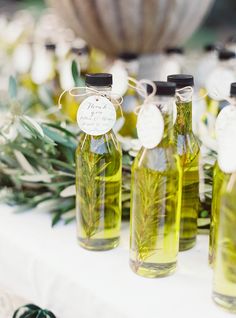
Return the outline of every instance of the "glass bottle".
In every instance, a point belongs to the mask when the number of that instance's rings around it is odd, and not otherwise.
[[[223,181],[221,193],[219,219],[217,233],[217,245],[214,266],[213,293],[213,300],[219,305],[232,312],[236,313],[236,237],[235,233],[236,223],[236,207],[235,203],[236,193],[236,172],[233,172],[228,179]]]
[[[171,74],[181,73],[183,68],[184,56],[184,49],[181,47],[167,47],[164,52],[162,59],[162,62],[159,69],[159,74],[158,78],[161,80],[166,80],[167,76]]]
[[[121,183],[122,155],[121,148],[112,129],[107,133],[102,135],[96,136],[89,135],[82,132],[80,136],[78,147],[76,151],[76,208],[78,241],[81,246],[90,250],[105,250],[115,248],[119,243],[120,235],[121,213]],[[112,82],[112,74],[99,73],[97,74],[87,74],[85,79],[87,87],[93,88],[103,93],[103,95],[109,99]]]
[[[212,202],[211,215],[210,233],[209,240],[209,265],[214,266],[215,257],[217,241],[217,231],[219,223],[220,200],[221,198],[221,191],[224,180],[227,181],[229,175],[223,172],[220,168],[218,164],[218,162],[216,162],[214,167],[213,178]]]
[[[220,102],[224,100],[225,96],[229,96],[229,91],[231,83],[235,81],[235,73],[234,69],[236,61],[236,53],[225,49],[218,50],[218,62],[215,68],[210,72],[206,78],[205,85],[206,90],[210,99]],[[222,105],[220,103],[219,107],[214,111],[211,109],[213,115],[218,113],[217,112]]]
[[[236,193],[236,172],[233,172],[228,180],[224,180],[223,183],[221,192],[220,207],[219,219],[217,235],[217,246],[214,267],[213,292],[213,298],[216,303],[224,308],[236,313],[236,237],[235,233],[236,225],[236,207],[235,203]]]
[[[219,165],[217,161],[214,168],[213,191],[212,200],[211,223],[210,227],[209,248],[209,265],[214,266],[218,239],[217,234],[218,236],[219,219],[220,209],[221,197],[221,193],[224,182],[225,184],[229,182],[230,174],[223,171],[222,170]],[[230,96],[234,101],[233,105],[236,105],[236,83],[232,83],[230,89]],[[221,148],[220,141],[218,141],[218,150],[219,152]],[[223,142],[225,143],[224,139]]]
[[[164,133],[161,141],[156,147],[149,149],[142,147],[134,161],[132,168],[131,197],[131,222],[130,229],[131,233],[130,242],[130,265],[133,271],[138,274],[147,277],[159,277],[168,275],[175,271],[179,244],[180,203],[181,189],[180,167],[173,140],[173,108],[175,89],[175,84],[164,82],[156,82],[157,95],[152,102],[158,107],[162,114],[164,121]]]
[[[137,117],[134,111],[135,111],[136,106],[138,106],[139,102],[139,98],[134,88],[128,87],[127,91],[123,97],[122,107],[124,119],[124,123],[122,127],[119,131],[119,134],[124,137],[126,137],[137,138],[137,134],[136,127]],[[128,75],[136,79],[138,75],[139,65],[138,59],[138,55],[130,53],[125,53],[120,55],[120,59],[128,73]]]
[[[80,68],[80,74],[82,78],[84,78],[88,70],[89,62],[89,56],[90,50],[87,44],[83,40],[79,39],[78,40],[74,42],[72,47],[71,49],[72,57],[76,62],[77,60]]]
[[[197,224],[199,205],[199,158],[200,148],[197,139],[192,131],[192,91],[189,87],[193,87],[194,81],[193,76],[189,75],[178,74],[176,75],[168,75],[168,81],[176,83],[178,94],[176,98],[177,116],[174,133],[175,135],[175,143],[177,148],[177,152],[180,158],[183,176],[182,185],[181,219],[180,222],[180,251],[187,250],[193,247],[196,243],[197,231]]]

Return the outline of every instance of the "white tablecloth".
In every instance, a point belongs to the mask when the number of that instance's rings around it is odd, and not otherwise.
[[[177,273],[167,278],[155,279],[145,279],[134,274],[130,269],[128,263],[129,254],[128,249],[128,242],[129,236],[128,223],[123,224],[121,245],[112,251],[102,252],[89,252],[79,247],[76,242],[75,223],[67,226],[59,225],[52,229],[50,216],[46,213],[34,211],[21,214],[14,214],[11,209],[5,206],[0,206],[0,286],[38,305],[52,310],[58,318],[145,318],[200,318],[222,318],[233,317],[216,306],[211,300],[212,272],[207,263],[208,245],[208,236],[199,236],[197,246],[189,251],[180,253]]]

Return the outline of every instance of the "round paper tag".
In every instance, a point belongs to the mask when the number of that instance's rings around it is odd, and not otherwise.
[[[155,147],[159,144],[162,139],[164,130],[164,121],[162,115],[160,111],[155,104],[148,104],[144,106],[143,106],[140,111],[138,115],[137,122],[137,133],[141,143],[145,148],[150,149],[154,148]]]
[[[95,136],[103,135],[112,129],[116,121],[116,113],[114,105],[106,98],[98,95],[94,95],[85,99],[80,105],[77,114],[77,122],[80,129],[87,134]]]

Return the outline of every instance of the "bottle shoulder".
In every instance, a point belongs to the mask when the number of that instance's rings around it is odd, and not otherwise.
[[[133,163],[133,169],[139,168],[139,167],[148,169],[160,172],[164,172],[173,170],[177,170],[178,162],[178,158],[175,152],[175,150],[174,146],[171,146],[167,147],[156,147],[152,149],[141,148]]]
[[[94,154],[103,155],[120,155],[121,157],[122,152],[120,144],[115,135],[113,131],[112,131],[100,136],[93,136],[83,133],[81,133],[79,137],[78,144],[76,152],[77,155],[82,152],[89,152]]]

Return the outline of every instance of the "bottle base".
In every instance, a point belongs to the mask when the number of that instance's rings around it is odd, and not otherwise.
[[[176,269],[176,262],[169,263],[163,264],[151,263],[147,263],[145,262],[141,264],[139,264],[135,261],[134,260],[130,260],[130,266],[133,271],[134,272],[139,275],[148,278],[155,278],[168,276],[174,273]]]
[[[190,249],[194,247],[196,243],[196,238],[191,238],[193,239],[180,239],[179,247],[179,251],[185,251]]]
[[[215,303],[221,307],[233,313],[236,313],[236,297],[232,297],[230,296],[224,295],[214,292],[212,297]]]
[[[119,244],[120,239],[119,237],[106,239],[99,239],[81,238],[79,236],[78,241],[79,245],[84,248],[88,250],[95,251],[103,251],[110,250],[117,247]]]

